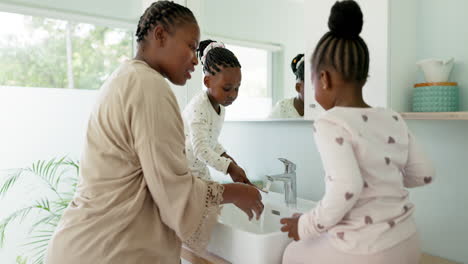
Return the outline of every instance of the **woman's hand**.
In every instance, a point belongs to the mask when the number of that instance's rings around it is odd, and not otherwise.
[[[258,190],[254,187],[249,185],[237,183],[232,183],[230,184],[224,184],[225,189],[223,195],[223,203],[232,203],[240,209],[246,213],[250,221],[253,217],[255,213],[256,219],[258,220],[263,211],[264,207],[263,203],[261,201],[262,197]]]
[[[299,241],[300,239],[298,232],[298,225],[299,217],[303,214],[295,213],[292,217],[288,218],[282,218],[280,221],[281,224],[283,224],[283,226],[281,229],[282,232],[286,232],[288,233],[288,237],[293,238],[295,241]]]

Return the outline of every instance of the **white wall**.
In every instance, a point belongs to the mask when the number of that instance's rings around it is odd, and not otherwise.
[[[54,156],[68,154],[73,155],[74,158],[78,158],[79,151],[82,145],[82,138],[86,125],[89,112],[98,91],[38,88],[10,88],[0,87],[0,122],[3,128],[0,132],[0,169],[18,167],[37,159],[47,159]]]
[[[86,129],[89,112],[94,104],[97,91],[38,88],[10,88],[0,87],[0,179],[2,183],[8,169],[18,168],[28,166],[37,160],[47,160],[54,157],[60,157],[66,155],[74,159],[79,159]],[[33,188],[34,181],[27,180],[18,183],[19,188],[14,189],[8,196],[0,199],[0,219],[27,203],[35,200],[42,191]],[[8,239],[5,247],[0,250],[0,264],[11,264],[23,249],[20,245],[26,242],[22,239],[29,227],[28,223],[21,225],[13,225],[11,230],[7,234]]]

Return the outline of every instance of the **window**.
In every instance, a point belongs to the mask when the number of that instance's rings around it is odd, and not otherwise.
[[[98,89],[106,79],[121,62],[132,57],[133,49],[133,35],[130,30],[106,27],[35,16],[31,16],[12,13],[0,12],[0,24],[9,26],[1,26],[0,31],[0,86],[91,89]]]

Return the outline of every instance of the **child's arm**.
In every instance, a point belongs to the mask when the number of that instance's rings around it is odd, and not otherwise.
[[[215,150],[216,153],[220,153],[220,156],[230,159],[233,163],[237,165],[237,163],[231,156],[227,154],[227,152],[222,145],[218,142],[214,150]]]
[[[231,161],[230,159],[221,156],[225,149],[219,149],[218,145],[214,150],[209,143],[210,137],[209,133],[210,127],[208,123],[207,119],[205,115],[200,114],[191,120],[188,120],[189,130],[189,139],[192,145],[194,154],[197,158],[206,164],[215,169],[227,175],[228,168]]]
[[[233,159],[235,158],[233,158],[225,152],[224,152],[220,155],[231,160],[233,163],[237,165],[237,162]]]
[[[359,197],[363,188],[364,183],[361,174],[358,163],[355,156],[350,134],[343,128],[328,121],[320,120],[315,123],[315,141],[322,160],[323,165],[326,175],[326,191],[324,196],[315,208],[311,211],[302,215],[299,219],[298,233],[301,239],[318,236],[322,233],[336,225],[355,204]]]
[[[220,153],[220,156],[230,159],[234,164],[238,165],[236,161],[235,162],[234,158],[229,155],[222,145],[218,142],[215,148],[215,152],[218,153]]]
[[[214,150],[215,150],[215,152],[220,154],[221,155],[225,153],[226,151],[222,145],[218,142],[217,143],[217,144]]]
[[[408,160],[405,167],[402,172],[404,185],[405,187],[410,188],[416,187],[428,184],[432,182],[434,178],[435,174],[435,170],[432,164],[420,146],[416,143],[413,135],[409,132],[408,155]]]
[[[190,140],[193,148],[194,155],[200,160],[206,164],[225,174],[229,173],[233,181],[242,183],[251,184],[246,175],[244,170],[228,155],[225,152],[224,148],[217,142],[215,148],[210,147],[210,136],[208,132],[212,128],[208,125],[208,121],[205,114],[199,109],[199,114],[190,120],[188,120]]]

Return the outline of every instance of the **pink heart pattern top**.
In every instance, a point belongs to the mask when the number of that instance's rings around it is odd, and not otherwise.
[[[313,132],[317,148],[320,154],[327,184],[325,194],[316,207],[300,217],[298,231],[301,239],[316,237],[326,232],[330,234],[334,245],[346,252],[355,253],[374,253],[390,247],[414,234],[416,230],[411,216],[415,206],[410,202],[407,188],[422,186],[433,182],[435,172],[433,166],[410,132],[403,118],[396,112],[382,108],[358,108],[336,107],[322,114],[314,123]]]

